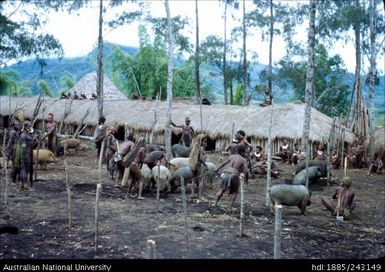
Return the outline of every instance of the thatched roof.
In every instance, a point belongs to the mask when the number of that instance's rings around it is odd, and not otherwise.
[[[383,150],[384,148],[385,150],[385,127],[378,127],[375,132],[375,149],[378,150],[379,150],[382,145]]]
[[[76,90],[77,94],[84,93],[87,98],[91,98],[93,92],[96,94],[97,72],[91,72],[82,77],[70,90],[71,96]],[[103,83],[103,96],[105,101],[112,100],[128,100],[128,98],[122,93],[117,88],[108,77],[104,74]]]
[[[210,138],[230,138],[234,122],[234,132],[242,128],[250,136],[257,139],[268,138],[268,133],[271,107],[250,106],[246,107],[225,105],[202,105],[203,123],[204,128],[200,129],[200,111],[199,106],[180,102],[173,102],[172,117],[174,123],[183,124],[186,116],[190,117],[192,125],[198,133],[203,132],[208,134]],[[156,101],[147,101],[129,100],[125,101],[104,102],[104,112],[108,124],[123,124],[127,123],[129,128],[141,131],[150,131],[154,122],[154,113],[157,105]],[[280,138],[301,139],[302,135],[305,104],[287,103],[274,106],[272,133],[272,138]],[[89,100],[73,100],[71,113],[67,116],[66,123],[77,123],[84,115],[89,108],[90,112],[85,120],[86,124],[95,125],[98,119],[97,112],[97,101]],[[327,142],[332,125],[332,119],[313,108],[311,115],[310,139],[314,141]],[[57,121],[61,121],[64,115],[65,106],[68,100],[45,98],[44,105],[45,116],[48,112],[53,112]],[[20,97],[13,97],[11,101],[11,113],[17,108],[22,108],[26,114],[31,116],[36,105],[37,97],[24,98]],[[154,128],[155,133],[164,133],[166,124],[167,103],[163,101],[158,104],[157,121]],[[0,97],[0,115],[9,115],[9,97]],[[355,138],[352,133],[346,130],[345,138],[347,142],[353,142]],[[41,107],[39,117],[43,116]]]

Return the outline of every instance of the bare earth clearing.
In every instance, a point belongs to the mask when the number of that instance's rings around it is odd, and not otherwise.
[[[239,238],[239,194],[233,212],[224,209],[228,202],[227,192],[220,202],[220,207],[211,207],[215,194],[219,187],[219,181],[215,182],[213,188],[206,190],[205,198],[209,200],[197,203],[197,199],[188,199],[188,229],[190,249],[189,257],[186,248],[183,208],[180,191],[162,197],[159,208],[160,212],[156,212],[156,200],[155,193],[144,194],[146,200],[125,199],[120,191],[116,191],[104,165],[102,169],[103,186],[100,201],[99,249],[96,255],[94,249],[94,207],[96,187],[98,176],[95,150],[89,150],[67,157],[72,187],[73,223],[72,228],[68,229],[67,208],[67,198],[63,157],[55,164],[48,165],[48,170],[38,170],[38,181],[34,182],[33,190],[19,191],[19,187],[14,184],[9,185],[8,205],[3,205],[4,187],[4,179],[2,175],[1,188],[0,226],[11,225],[17,227],[19,231],[17,235],[6,233],[0,234],[0,259],[92,259],[96,257],[106,259],[139,259],[146,258],[146,239],[156,240],[156,257],[160,259],[273,259],[274,217],[265,205],[265,179],[261,176],[251,179],[245,189],[246,238]],[[351,221],[339,222],[320,205],[320,195],[331,196],[336,185],[328,186],[312,185],[312,205],[308,207],[306,216],[301,215],[298,207],[284,207],[282,218],[282,257],[286,259],[329,259],[333,258],[352,259],[364,259],[385,257],[385,182],[384,175],[365,176],[367,169],[348,170],[348,174],[353,178],[353,188],[357,195],[357,207],[353,212]],[[279,165],[283,171],[279,179],[273,179],[273,183],[284,183],[284,179],[289,177],[295,166]],[[206,158],[217,165],[221,155],[209,153]]]

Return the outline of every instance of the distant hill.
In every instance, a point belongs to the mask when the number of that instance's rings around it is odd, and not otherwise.
[[[74,58],[64,58],[60,60],[56,59],[47,59],[42,75],[40,72],[40,68],[38,64],[35,60],[29,60],[18,63],[2,69],[5,70],[16,70],[21,76],[21,80],[27,80],[31,81],[32,91],[35,96],[39,91],[36,85],[37,81],[41,79],[45,80],[52,89],[54,95],[58,95],[60,88],[60,81],[63,75],[69,75],[77,82],[85,75],[96,70],[97,47],[86,56]],[[206,64],[201,66],[201,74],[205,81],[212,89],[218,102],[223,101],[223,77],[218,69]],[[385,76],[380,76],[380,85],[375,87],[375,102],[376,112],[385,116]],[[291,100],[293,91],[290,87],[284,90],[274,87],[273,94],[277,103],[284,103]],[[138,48],[112,44],[110,43],[104,43],[103,55],[108,56],[112,51],[113,46],[116,46],[125,53],[133,56],[138,52]],[[253,64],[250,66],[251,86],[255,86],[259,81],[259,73],[267,66],[263,64]],[[349,90],[353,90],[354,74],[349,74],[345,82],[350,86]],[[110,77],[111,71],[110,64],[106,60],[104,69],[106,74]],[[263,99],[262,94],[255,94],[253,97],[254,103]],[[364,92],[367,102],[368,96],[368,88],[364,85]],[[184,60],[177,60],[177,64],[181,65]],[[365,82],[363,77],[362,82]]]

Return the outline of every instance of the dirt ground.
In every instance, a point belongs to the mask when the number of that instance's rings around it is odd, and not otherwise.
[[[0,233],[0,259],[43,259],[47,258],[64,259],[91,259],[95,258],[116,259],[141,259],[147,257],[146,240],[151,239],[156,242],[156,257],[160,259],[273,259],[274,217],[265,205],[266,182],[262,176],[251,179],[245,189],[245,237],[239,238],[239,220],[240,196],[238,196],[234,210],[228,212],[225,208],[230,198],[225,194],[218,207],[211,207],[220,184],[217,180],[211,189],[207,188],[205,195],[206,201],[198,202],[195,198],[187,200],[188,218],[188,236],[189,252],[186,247],[185,222],[180,191],[162,196],[157,213],[155,193],[146,193],[146,200],[125,199],[121,192],[114,189],[114,181],[109,177],[104,164],[102,170],[103,185],[99,208],[99,245],[96,255],[94,248],[96,183],[98,179],[98,172],[95,149],[91,149],[66,158],[69,169],[69,178],[72,185],[72,227],[68,228],[67,197],[65,184],[64,157],[59,157],[59,163],[48,165],[47,170],[40,170],[32,190],[20,191],[18,185],[11,183],[8,190],[8,204],[4,205],[4,193],[5,177],[1,176],[0,228],[7,225],[17,227],[19,234]],[[353,178],[353,188],[357,195],[357,206],[350,221],[338,221],[320,205],[320,196],[331,196],[336,185],[314,185],[310,187],[312,191],[312,204],[308,207],[306,216],[302,215],[297,207],[284,207],[282,215],[282,259],[362,259],[385,257],[385,182],[384,175],[365,176],[367,169],[348,170],[348,175]],[[289,178],[295,167],[281,164],[282,173],[280,178],[273,179],[273,183],[284,183],[285,178]],[[206,157],[217,165],[221,155],[210,153]],[[332,174],[337,175],[341,172],[337,170]]]

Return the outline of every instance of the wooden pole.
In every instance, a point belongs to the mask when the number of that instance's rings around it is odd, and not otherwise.
[[[271,204],[270,199],[271,177],[271,165],[272,161],[271,154],[271,142],[272,135],[271,137],[272,131],[272,126],[274,110],[274,107],[273,100],[271,106],[270,118],[268,136],[267,153],[268,157],[267,166],[267,172],[266,189],[265,204],[268,208]]]
[[[187,257],[190,258],[190,249],[188,231],[188,222],[187,211],[187,207],[186,190],[185,181],[182,175],[183,174],[180,174],[181,188],[182,197],[183,205],[184,216],[185,230],[185,236],[187,253]]]
[[[147,249],[147,259],[155,259],[156,257],[156,244],[154,240],[150,239],[146,241]]]
[[[281,237],[282,211],[282,205],[278,204],[280,205],[275,205],[275,220],[274,239],[274,259],[280,259],[281,257]]]
[[[158,173],[157,180],[156,178],[157,183],[157,187],[156,202],[156,206],[157,212],[159,212],[159,208],[160,192],[160,161],[157,162]]]
[[[244,237],[244,224],[245,220],[244,215],[244,176],[242,173],[240,176],[240,195],[241,199],[240,214],[240,232],[239,237]]]
[[[341,160],[341,165],[340,178],[342,178],[343,174],[343,169],[344,169],[342,164],[344,163],[344,157],[345,157],[344,153],[344,149],[345,133],[345,127],[342,128],[341,137],[341,156],[340,154]]]
[[[125,123],[124,128],[124,140],[122,141],[125,141],[127,137],[127,129],[128,123]]]
[[[343,175],[344,179],[347,175],[347,157],[345,157],[344,162],[344,177]]]
[[[5,178],[5,182],[4,197],[4,205],[7,205],[7,200],[8,186],[9,182],[8,177],[8,171],[7,166],[8,164],[7,159],[5,154],[4,153],[3,162]],[[4,129],[3,142],[3,148],[4,152],[6,150],[5,145],[6,141],[7,129]],[[13,166],[14,168],[14,165]]]
[[[97,253],[98,246],[99,226],[99,197],[101,190],[101,183],[99,183],[98,185],[97,183],[96,193],[95,210],[95,253]]]
[[[67,207],[68,217],[68,225],[69,229],[71,229],[72,223],[72,205],[71,190],[71,186],[69,182],[69,177],[68,168],[66,160],[64,160],[65,178],[67,195],[68,203]]]
[[[203,194],[205,187],[205,169],[204,165],[200,164],[202,165],[198,166],[202,168],[201,175],[199,183],[199,200],[202,200]]]
[[[36,153],[35,169],[34,175],[34,179],[37,180],[38,163],[39,153],[39,152],[41,141],[41,137],[40,139],[39,137],[38,142]]]
[[[102,143],[101,148],[99,159],[98,167],[99,177],[98,184],[101,184],[102,180],[101,173],[102,162],[104,154],[105,140],[105,138]]]

